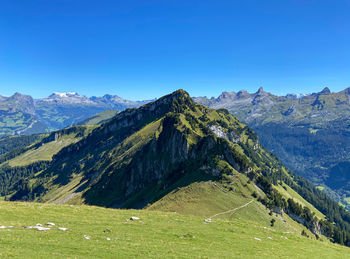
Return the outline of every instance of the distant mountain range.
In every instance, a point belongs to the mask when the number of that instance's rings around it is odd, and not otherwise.
[[[68,126],[73,125],[89,118],[100,112],[108,110],[116,110],[121,111],[130,108],[134,108],[149,102],[150,101],[132,101],[123,99],[115,95],[105,95],[101,97],[94,96],[89,98],[73,92],[63,93],[56,92],[46,98],[38,99],[34,99],[30,96],[17,93],[9,97],[0,96],[0,137],[4,135],[27,135],[35,133],[41,133],[64,128]]]
[[[335,200],[339,201],[350,210],[350,88],[333,93],[326,87],[321,92],[299,96],[295,95],[279,96],[266,92],[261,87],[256,93],[249,93],[245,91],[233,92],[224,92],[217,98],[196,97],[195,101],[216,109],[226,109],[232,114],[254,129],[258,134],[262,144],[279,156],[284,163],[294,171],[310,180],[321,189],[325,189]]]

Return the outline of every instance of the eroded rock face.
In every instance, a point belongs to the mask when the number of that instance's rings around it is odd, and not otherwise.
[[[223,138],[228,139],[227,134],[227,133],[223,131],[223,130],[220,126],[216,125],[210,125],[209,128],[217,137],[219,137]]]
[[[226,139],[234,143],[236,143],[240,141],[240,136],[237,135],[234,131],[230,131],[226,132],[223,130],[221,126],[215,125],[210,125],[209,128],[217,137]]]

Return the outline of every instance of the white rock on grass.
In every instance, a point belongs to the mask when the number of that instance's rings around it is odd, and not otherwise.
[[[135,220],[140,220],[140,218],[138,217],[133,216],[129,218],[131,219],[130,220],[134,221]]]
[[[38,223],[37,222],[36,226],[41,227],[42,227],[42,224]]]
[[[61,227],[57,228],[62,231],[67,231],[69,229],[67,228]]]
[[[206,218],[205,221],[207,223],[211,223],[212,222],[211,218]]]
[[[258,241],[261,241],[261,239],[256,237],[254,239]]]
[[[108,241],[112,240],[111,239],[107,237],[106,240]]]
[[[55,223],[49,222],[47,222],[46,225],[49,226],[55,226]]]
[[[88,240],[90,240],[90,236],[84,235],[84,238]]]
[[[36,226],[38,227],[33,227],[35,228],[39,231],[46,231],[51,229],[46,227]]]
[[[8,227],[4,226],[0,226],[0,229],[6,229]]]
[[[272,239],[272,237],[267,237],[268,239]]]

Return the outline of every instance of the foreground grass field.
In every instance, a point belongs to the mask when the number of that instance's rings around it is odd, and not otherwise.
[[[204,217],[200,217],[180,215],[176,213],[141,210],[119,210],[85,206],[59,205],[32,203],[20,203],[0,202],[0,258],[131,258],[135,257],[166,258],[347,258],[350,253],[350,249],[327,242],[318,241],[258,224],[255,222],[242,219],[232,219],[228,220],[216,218],[210,223],[204,223]],[[34,226],[38,223],[45,225],[48,221],[57,224],[47,231],[25,228],[22,226]],[[140,220],[128,220],[132,216],[140,217]],[[67,231],[58,230],[58,227],[66,227]]]

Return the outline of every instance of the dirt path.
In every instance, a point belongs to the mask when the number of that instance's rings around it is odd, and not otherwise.
[[[215,186],[225,193],[227,193],[229,192],[225,190],[215,183],[214,182],[214,186]]]
[[[258,194],[258,195],[262,197],[263,195],[263,194],[260,189],[259,187],[254,184],[253,184]]]
[[[247,206],[255,200],[252,200],[247,203],[239,207],[226,211],[219,213],[216,214],[209,217],[207,218],[210,219],[211,219],[217,216],[229,213],[232,213]]]

